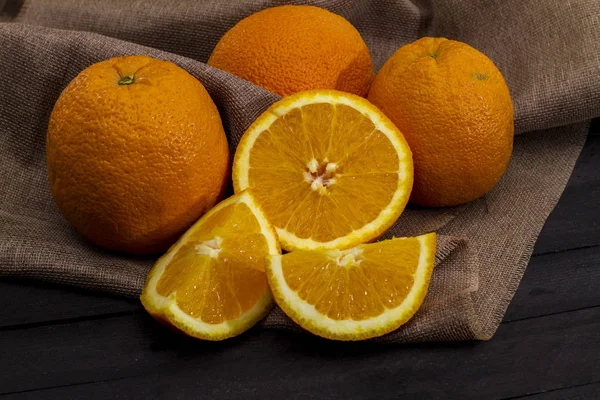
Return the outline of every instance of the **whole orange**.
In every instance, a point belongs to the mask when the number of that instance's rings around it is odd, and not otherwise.
[[[498,181],[504,172],[511,156],[514,132],[513,107],[508,88],[502,75],[491,60],[482,53],[464,43],[443,38],[426,37],[398,49],[384,65],[375,78],[367,98],[382,110],[396,125],[404,135],[413,153],[414,165],[414,183],[411,199],[413,203],[424,206],[454,206],[471,201],[487,193]]]
[[[208,62],[212,66],[226,71],[247,80],[272,92],[284,96],[308,89],[335,89],[348,92],[362,96],[366,95],[373,76],[373,68],[369,50],[356,29],[344,18],[319,7],[300,5],[286,5],[262,10],[241,20],[223,36],[216,46]]]
[[[172,63],[143,56],[131,56],[109,59],[86,68],[65,88],[55,105],[50,118],[46,144],[50,188],[59,209],[75,228],[93,242],[109,249],[140,254],[164,251],[195,221],[218,201],[224,192],[229,174],[229,155],[227,141],[216,106],[201,83],[184,70]]]

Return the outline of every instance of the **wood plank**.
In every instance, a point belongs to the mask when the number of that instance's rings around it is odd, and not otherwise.
[[[597,157],[598,161],[597,169],[599,177],[597,182],[591,182],[584,184],[570,185],[565,191],[560,201],[546,222],[534,249],[534,255],[600,245],[600,157]]]
[[[540,254],[590,246],[600,245],[600,117],[593,121],[587,141],[567,186],[560,200],[548,219],[535,246],[534,254]]]
[[[143,310],[138,300],[92,293],[81,290],[26,281],[2,280],[0,284],[0,328],[4,327],[39,323],[83,317],[94,317],[109,314],[132,312],[137,312]]]
[[[38,393],[44,398],[105,398],[117,393],[123,398],[167,396],[174,398],[190,398],[202,393],[211,398],[296,397],[313,398],[365,398],[446,398],[450,392],[458,397],[497,399],[585,384],[600,381],[600,306],[578,311],[502,324],[496,336],[488,342],[431,344],[408,346],[394,346],[371,343],[337,343],[316,338],[270,331],[252,331],[240,338],[220,343],[206,343],[178,336],[164,329],[142,314],[74,323],[0,332],[0,369],[0,393],[17,392],[78,384],[72,388],[59,388]]]
[[[504,321],[509,321],[528,318],[596,306],[600,306],[600,246],[595,247],[541,255],[532,257],[518,289],[505,315]]]
[[[590,384],[574,387],[544,392],[536,394],[517,397],[513,397],[512,399],[534,400],[585,400],[600,399],[600,382],[596,382]]]

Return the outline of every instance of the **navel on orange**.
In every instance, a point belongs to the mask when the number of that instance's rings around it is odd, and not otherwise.
[[[375,239],[396,221],[405,207],[412,187],[413,171],[411,152],[402,135],[390,120],[366,100],[357,96],[332,90],[315,90],[295,94],[275,103],[252,124],[239,143],[234,160],[233,177],[235,192],[250,189],[268,219],[275,227],[283,247],[287,250],[322,248],[346,248]]]
[[[426,294],[433,268],[435,255],[435,233],[412,238],[398,238],[359,246],[346,250],[335,249],[304,251],[298,250],[282,256],[272,256],[267,267],[268,280],[276,302],[287,315],[306,330],[322,337],[339,340],[360,340],[383,335],[396,329],[410,319],[419,308]]]
[[[229,198],[212,209],[193,225],[165,255],[159,259],[149,274],[141,299],[146,310],[157,319],[193,337],[210,340],[220,340],[240,334],[258,322],[272,308],[272,298],[265,273],[266,256],[281,254],[275,233],[252,197],[247,191]]]

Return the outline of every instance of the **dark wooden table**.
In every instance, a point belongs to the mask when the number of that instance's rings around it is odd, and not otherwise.
[[[143,310],[138,302],[28,282],[0,281],[0,398],[5,399],[75,399],[136,398],[155,399],[237,398],[242,399],[314,398],[443,399],[449,398],[514,399],[600,399],[600,120],[595,120],[589,138],[560,202],[546,223],[519,289],[495,337],[488,342],[409,345],[392,345],[334,343],[307,336],[273,330],[261,331],[252,330],[241,337],[222,343],[206,343],[172,334],[153,321]]]

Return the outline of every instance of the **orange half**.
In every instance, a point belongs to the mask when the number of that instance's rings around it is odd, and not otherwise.
[[[413,183],[413,165],[411,152],[403,136],[390,120],[364,98],[333,90],[314,90],[294,94],[274,104],[254,122],[241,139],[235,155],[233,170],[235,192],[250,189],[269,220],[275,227],[282,245],[286,250],[326,248],[346,248],[375,239],[397,220],[407,203]]]

